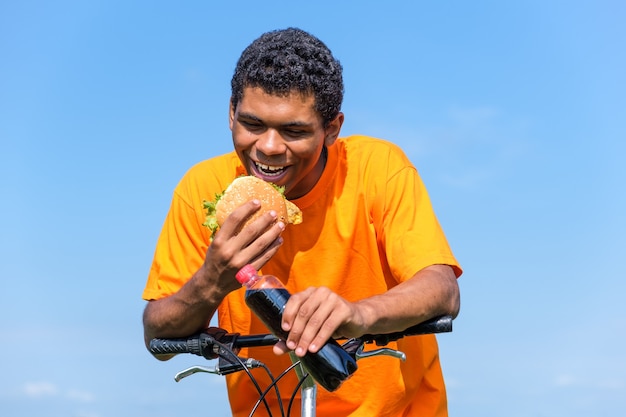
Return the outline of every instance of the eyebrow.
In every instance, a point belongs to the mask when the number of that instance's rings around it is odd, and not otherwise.
[[[313,125],[312,123],[308,123],[299,121],[292,121],[290,122],[284,123],[279,126],[284,127],[312,127]],[[263,120],[253,114],[250,113],[240,112],[238,116],[238,119],[248,119],[256,121],[265,124]]]

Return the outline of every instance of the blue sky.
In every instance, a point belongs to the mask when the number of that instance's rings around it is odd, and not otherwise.
[[[142,346],[141,295],[157,238],[175,184],[193,163],[232,149],[227,122],[230,77],[241,50],[264,31],[294,25],[310,31],[326,42],[345,67],[344,134],[363,133],[398,143],[419,169],[450,242],[466,273],[461,277],[462,308],[453,333],[439,336],[451,414],[457,417],[614,416],[626,410],[626,314],[623,300],[626,287],[622,265],[625,255],[626,56],[624,50],[626,7],[622,1],[335,2],[263,2],[65,1],[26,1],[0,3],[0,275],[3,290],[0,295],[0,414],[7,416],[87,417],[166,416],[179,414],[229,415],[221,377],[200,375],[175,383],[172,375],[190,365],[204,363],[194,357],[178,357],[164,364],[153,359]]]

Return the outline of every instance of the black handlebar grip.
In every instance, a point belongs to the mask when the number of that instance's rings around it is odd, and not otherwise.
[[[163,339],[155,338],[150,341],[150,352],[154,354],[171,354],[190,353],[202,356],[200,337],[196,337],[181,339]]]
[[[452,330],[452,324],[453,320],[451,316],[440,316],[407,328],[404,331],[378,335],[366,335],[362,337],[363,340],[370,341],[374,341],[377,345],[382,346],[406,336],[424,335],[427,334],[451,332]]]
[[[427,334],[436,333],[443,333],[452,331],[452,324],[453,320],[451,316],[442,316],[427,321],[414,326],[410,327],[401,333],[406,336]]]

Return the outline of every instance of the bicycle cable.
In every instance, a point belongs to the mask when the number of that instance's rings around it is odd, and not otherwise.
[[[309,375],[305,372],[299,381],[293,392],[291,397],[287,408],[288,412],[287,417],[290,417],[293,404],[294,401],[298,391]],[[301,362],[297,362],[298,365]]]
[[[265,398],[263,391],[259,385],[256,379],[249,370],[247,365],[242,361],[240,357],[233,352],[228,346],[216,340],[215,339],[214,343],[235,360],[242,368],[244,370],[255,387],[257,391],[260,396],[259,402],[262,401],[270,416],[272,415],[271,409]],[[280,404],[281,416],[284,417],[284,413],[282,410],[282,404]],[[261,367],[266,367],[263,363]],[[278,389],[276,386],[277,393],[278,395]],[[282,401],[277,401],[280,403]]]
[[[285,413],[280,392],[277,385],[278,380],[282,377],[282,373],[277,380],[275,379],[268,366],[262,363],[261,367],[265,370],[269,377],[272,382],[270,384],[260,396],[251,411],[249,417],[253,416],[258,408],[262,400],[264,401],[267,394],[273,389],[275,390],[277,397],[277,401],[281,417],[285,417]],[[272,416],[271,410],[269,413],[270,417]]]
[[[276,393],[277,391],[279,405],[282,417],[285,417],[285,412],[282,403],[282,397],[279,395],[278,386],[277,387],[278,382],[297,366],[301,363],[299,362],[293,363],[287,368],[276,378],[273,377],[269,369],[264,364],[263,366],[266,370],[270,377],[272,381],[255,404],[249,416],[251,417],[256,411],[261,402],[261,398],[264,398],[271,389],[275,387]],[[293,394],[291,398],[293,399],[302,382],[300,382],[296,387]],[[290,409],[293,401],[290,401],[289,406],[287,409],[287,417],[289,416],[291,411]]]

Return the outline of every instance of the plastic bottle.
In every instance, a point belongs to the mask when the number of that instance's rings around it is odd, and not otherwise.
[[[236,275],[237,280],[246,288],[245,301],[249,307],[274,335],[286,341],[288,334],[281,327],[283,312],[290,294],[279,279],[271,275],[259,275],[252,265],[246,265]],[[333,339],[329,339],[325,345],[315,353],[308,352],[299,360],[306,370],[322,387],[331,392],[336,390],[358,368],[355,359],[351,356]]]

